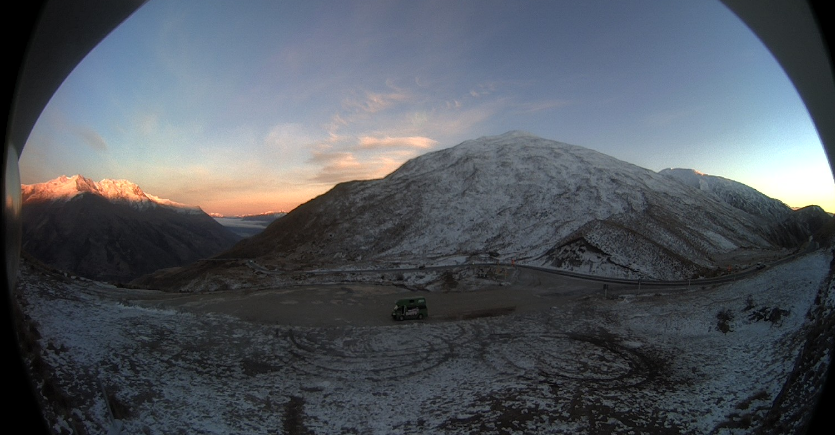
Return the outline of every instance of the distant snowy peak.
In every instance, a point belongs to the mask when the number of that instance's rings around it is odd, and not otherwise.
[[[781,201],[768,197],[755,189],[742,183],[721,177],[710,175],[691,169],[673,168],[661,170],[660,174],[671,177],[688,186],[699,190],[706,194],[731,206],[753,215],[772,220],[783,220],[791,213],[791,208]]]
[[[208,213],[211,217],[216,218],[229,218],[249,220],[273,220],[277,218],[281,217],[287,214],[286,212],[282,211],[267,211],[261,213],[249,214],[225,215],[221,213]]]
[[[103,197],[114,203],[126,203],[137,209],[147,209],[161,206],[174,209],[179,212],[188,213],[204,213],[199,207],[186,205],[145,193],[137,184],[123,179],[118,180],[106,179],[95,182],[81,175],[76,175],[69,177],[63,176],[43,183],[28,185],[21,185],[22,194],[24,203],[28,203],[51,201],[68,201],[81,194],[91,194]]]

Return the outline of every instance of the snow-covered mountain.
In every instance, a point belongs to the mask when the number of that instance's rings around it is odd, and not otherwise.
[[[749,213],[695,187],[589,149],[540,138],[524,132],[511,132],[498,136],[481,138],[412,159],[384,179],[343,183],[289,213],[255,237],[243,241],[222,256],[258,258],[266,264],[340,265],[401,260],[425,261],[437,257],[468,256],[490,253],[499,258],[599,275],[669,279],[683,279],[709,273],[717,266],[716,257],[741,249],[776,249],[804,242],[804,235],[779,234]]]
[[[98,182],[93,181],[80,175],[75,175],[70,177],[62,176],[52,180],[42,183],[21,186],[23,201],[30,203],[47,201],[51,202],[60,201],[68,201],[79,195],[89,194],[100,196],[112,202],[124,203],[141,210],[159,207],[167,207],[182,213],[202,214],[200,207],[186,205],[145,193],[138,185],[127,180],[121,179],[116,180],[110,179],[104,179]]]
[[[127,180],[105,180],[94,182],[80,175],[70,177],[62,177],[43,183],[22,186],[23,249],[39,260],[55,268],[90,278],[105,280],[126,281],[161,268],[179,266],[214,255],[230,247],[240,238],[223,227],[197,207],[184,205],[143,192],[139,186]]]

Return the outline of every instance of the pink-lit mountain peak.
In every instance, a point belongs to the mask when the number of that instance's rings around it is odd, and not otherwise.
[[[96,182],[81,175],[76,175],[69,177],[63,175],[57,178],[46,182],[29,185],[21,185],[23,202],[32,202],[69,200],[81,194],[91,194],[101,196],[113,202],[127,203],[135,207],[142,209],[160,206],[175,208],[181,211],[192,212],[202,212],[199,207],[186,205],[145,193],[138,185],[128,180],[120,179],[106,179]]]

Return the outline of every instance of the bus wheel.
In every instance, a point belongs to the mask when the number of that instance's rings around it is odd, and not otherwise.
[[[399,315],[397,319],[400,321],[403,321],[404,319],[405,318],[401,315]]]
[[[418,319],[422,320],[424,318],[423,314],[419,314],[418,317]]]

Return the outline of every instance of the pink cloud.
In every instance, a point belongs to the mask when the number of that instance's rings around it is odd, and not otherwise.
[[[438,142],[430,138],[418,136],[400,137],[394,137],[388,136],[380,138],[369,136],[360,136],[359,149],[375,149],[398,148],[405,148],[428,149],[438,144]]]
[[[311,181],[323,183],[336,183],[354,180],[379,178],[384,174],[380,174],[381,170],[380,165],[363,163],[357,160],[353,154],[347,153],[339,153],[323,154],[314,155],[314,161],[328,162],[316,175],[311,178]]]
[[[392,106],[397,103],[408,101],[410,97],[408,93],[400,90],[388,93],[384,93],[366,92],[365,98],[361,99],[349,99],[344,102],[345,107],[367,113],[376,113]]]

